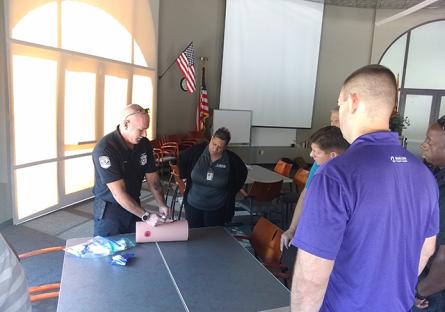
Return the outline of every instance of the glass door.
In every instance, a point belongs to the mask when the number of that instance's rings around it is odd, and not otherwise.
[[[407,149],[419,158],[421,157],[420,148],[420,144],[424,141],[426,132],[430,124],[430,118],[432,107],[433,96],[429,95],[425,95],[407,94],[406,97],[404,112],[404,116],[409,118],[410,125],[403,131],[403,135],[406,137]]]
[[[14,194],[13,201],[16,208],[14,212],[14,221],[25,219],[40,212],[44,212],[58,205],[59,201],[58,187],[59,179],[58,175],[57,128],[57,98],[56,85],[58,73],[58,58],[57,54],[42,49],[12,45],[11,50],[12,83],[11,102],[11,117],[13,153],[12,161],[13,187]]]
[[[95,60],[79,57],[70,56],[70,61],[63,61],[63,72],[60,82],[64,84],[63,92],[60,96],[61,108],[59,114],[59,120],[62,120],[59,150],[61,161],[59,164],[60,181],[61,181],[59,188],[61,195],[60,205],[63,206],[85,199],[92,196],[91,189],[94,183],[94,170],[91,158],[91,153],[96,142],[97,134],[96,116],[98,97],[98,87],[101,82],[97,74],[99,65]]]

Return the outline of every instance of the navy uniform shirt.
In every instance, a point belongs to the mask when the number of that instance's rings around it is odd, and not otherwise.
[[[92,154],[95,170],[95,184],[93,190],[93,194],[97,197],[108,202],[116,202],[111,192],[106,184],[123,179],[125,183],[127,193],[135,200],[139,203],[140,191],[145,173],[155,172],[157,170],[153,154],[153,150],[151,145],[147,138],[143,138],[131,149],[126,145],[123,138],[120,133],[118,125],[116,130],[102,138],[95,147]]]

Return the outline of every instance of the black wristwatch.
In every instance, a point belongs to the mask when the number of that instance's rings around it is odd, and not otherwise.
[[[146,211],[141,217],[141,220],[145,222],[149,219],[150,215],[150,213]]]

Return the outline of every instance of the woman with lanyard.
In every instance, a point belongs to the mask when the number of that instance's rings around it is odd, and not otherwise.
[[[186,179],[186,190],[184,196],[184,202],[186,217],[191,228],[211,226],[223,226],[225,222],[230,222],[234,214],[235,197],[237,193],[243,186],[247,176],[247,169],[243,161],[234,153],[226,149],[231,137],[228,129],[223,127],[217,130],[212,137],[209,143],[202,143],[193,146],[181,153],[178,164],[181,178]]]

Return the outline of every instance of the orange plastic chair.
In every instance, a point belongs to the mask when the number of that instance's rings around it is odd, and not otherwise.
[[[253,183],[247,193],[247,197],[249,205],[249,209],[251,221],[252,226],[253,224],[253,219],[254,213],[256,216],[256,209],[254,203],[255,201],[260,202],[271,202],[275,199],[279,198],[281,195],[281,191],[283,180],[276,182],[267,183],[256,181]]]
[[[286,226],[289,221],[289,217],[294,207],[298,200],[301,193],[305,187],[309,172],[309,171],[302,168],[299,168],[293,177],[293,182],[295,185],[297,191],[294,192],[284,193],[281,199],[285,206],[286,207],[285,212],[285,220]]]
[[[292,168],[292,164],[290,163],[285,162],[279,159],[274,168],[274,170],[275,172],[281,175],[288,177]]]
[[[255,225],[250,236],[245,236],[235,235],[234,237],[239,240],[244,239],[248,239],[254,251],[255,256],[261,261],[266,268],[274,274],[277,278],[281,279],[286,286],[291,274],[287,274],[287,267],[282,264],[282,253],[280,249],[280,241],[283,230],[262,216]]]
[[[257,256],[267,267],[280,268],[280,257],[281,259],[280,242],[281,236],[283,232],[280,228],[262,216],[257,222],[250,237],[250,242]]]
[[[28,294],[29,292],[31,302],[41,301],[45,299],[56,298],[59,296],[60,283],[52,283],[50,284],[46,284],[38,286],[30,287],[28,289]],[[45,248],[32,251],[28,252],[18,255],[19,260],[22,261],[28,258],[35,256],[49,253],[53,252],[64,251],[65,246],[57,246],[55,247]]]
[[[293,181],[296,186],[298,191],[300,192],[304,189],[306,182],[308,178],[309,171],[302,168],[299,168],[295,174],[293,178]]]

